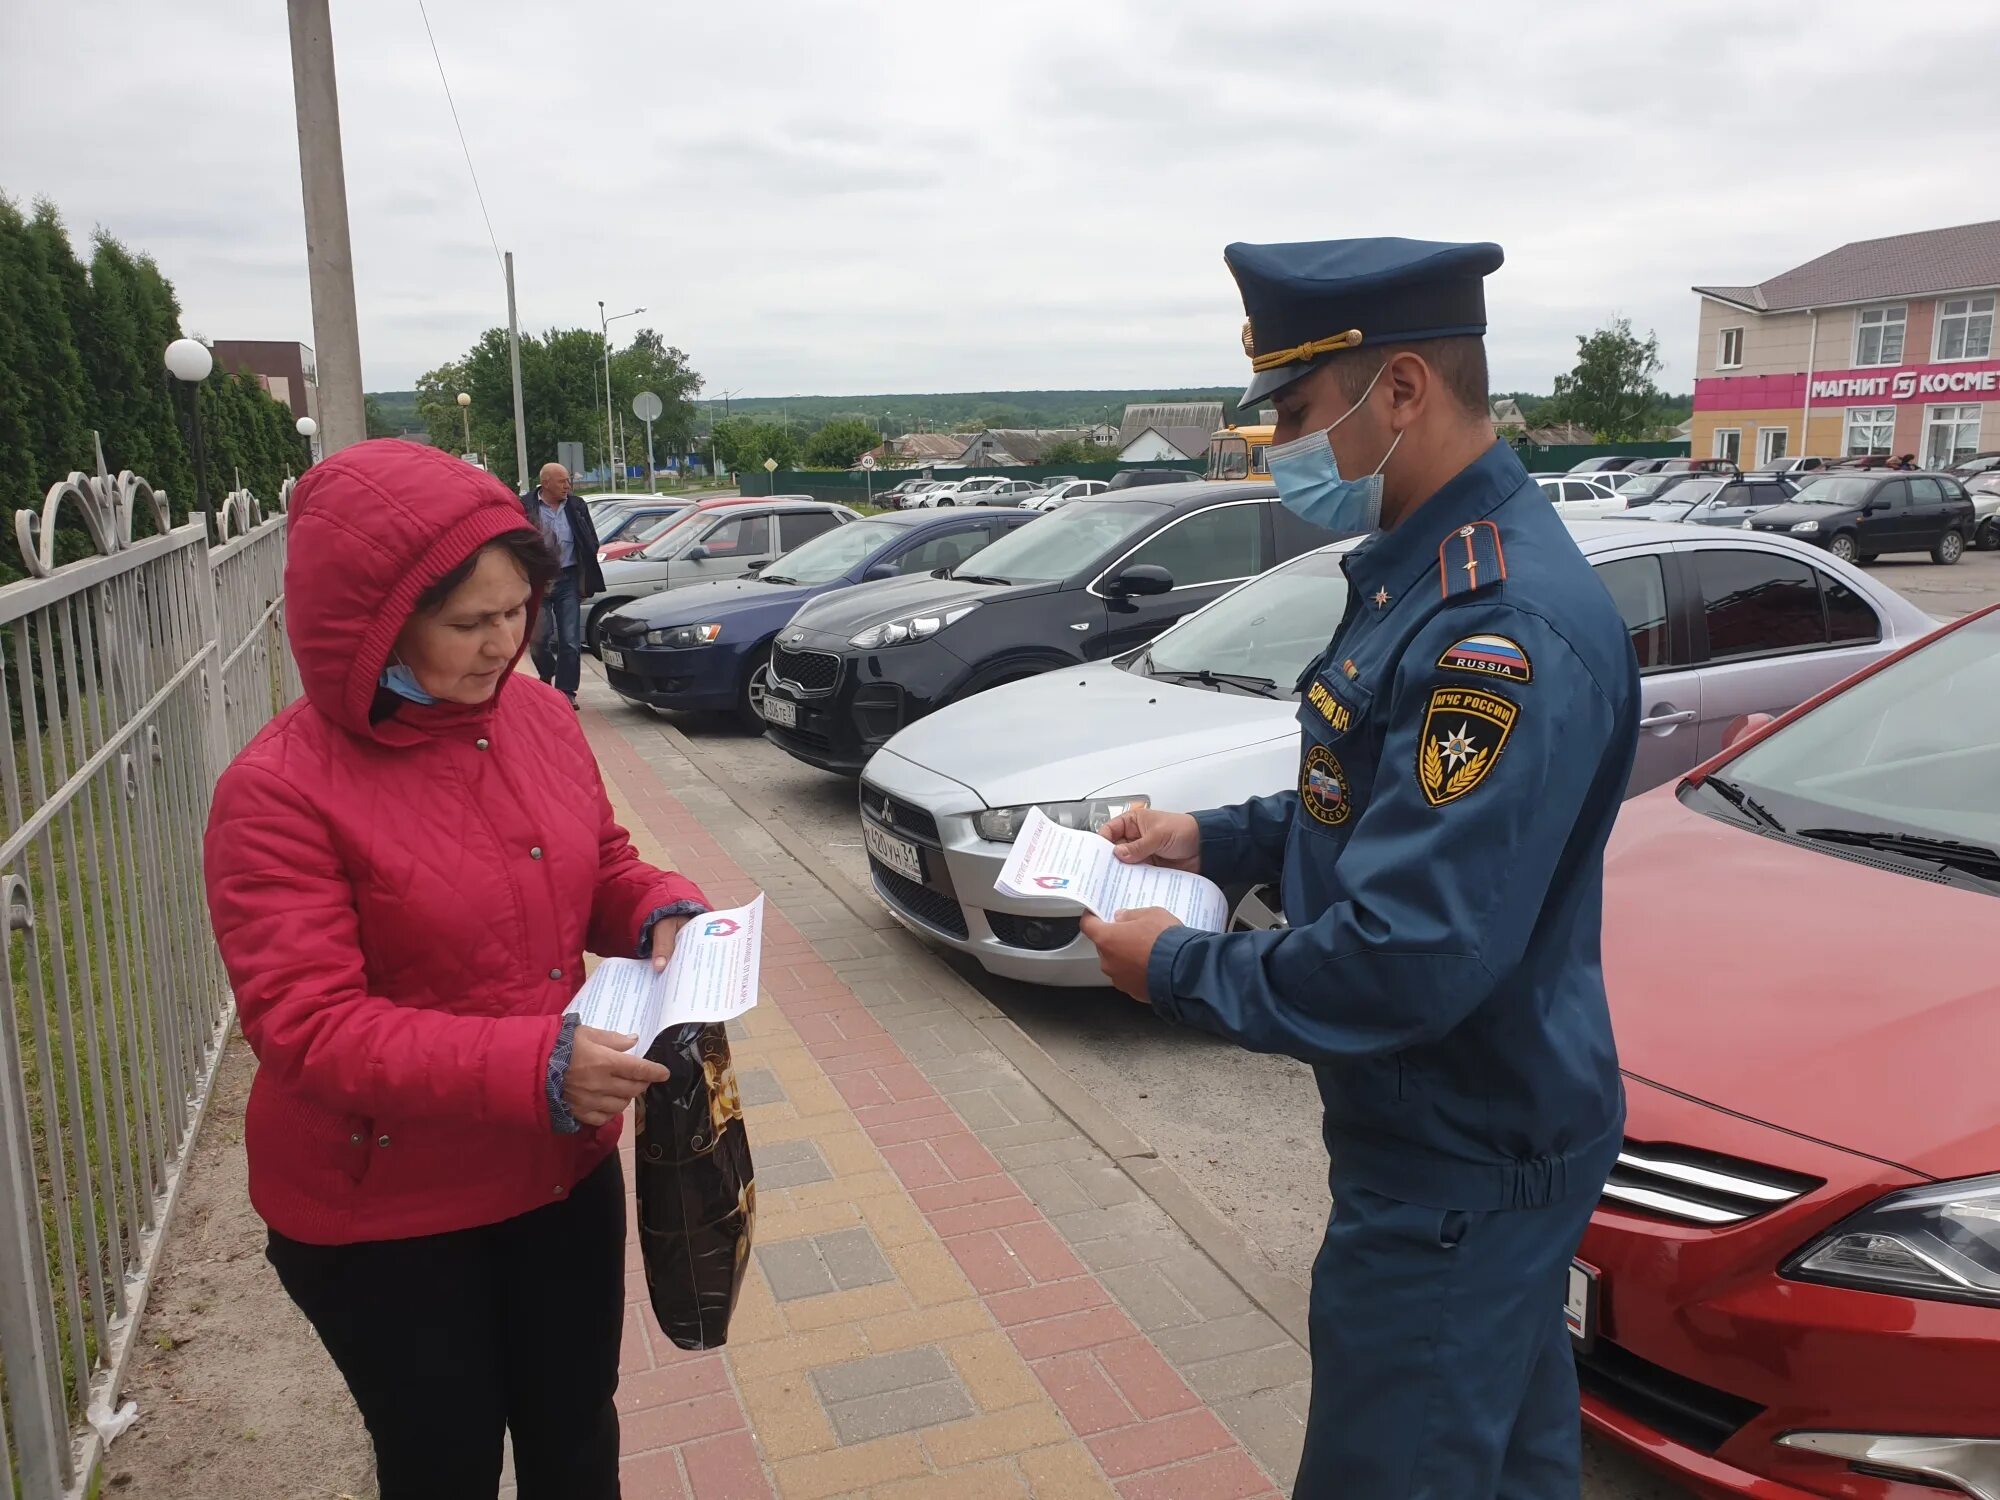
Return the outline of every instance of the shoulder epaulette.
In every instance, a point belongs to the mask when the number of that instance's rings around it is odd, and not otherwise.
[[[1439,549],[1439,570],[1441,597],[1447,599],[1499,584],[1506,578],[1506,566],[1498,526],[1490,520],[1482,520],[1460,527],[1443,541]]]

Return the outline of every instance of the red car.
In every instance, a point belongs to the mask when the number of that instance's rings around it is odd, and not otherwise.
[[[1627,803],[1607,857],[1604,961],[1628,1099],[1627,1143],[1572,1269],[1570,1316],[1587,1425],[1664,1466],[1703,1495],[1779,1500],[1934,1500],[1942,1493],[2000,1498],[2000,903],[2000,605],[1946,627],[1735,743],[1689,777]]]

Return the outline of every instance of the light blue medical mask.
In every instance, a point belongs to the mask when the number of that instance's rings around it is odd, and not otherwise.
[[[399,661],[386,667],[379,679],[380,686],[411,702],[422,705],[432,705],[439,700],[421,686],[410,669]]]
[[[1372,532],[1379,528],[1383,487],[1382,470],[1400,442],[1400,431],[1374,472],[1360,479],[1343,479],[1327,435],[1363,405],[1387,365],[1380,367],[1359,400],[1329,426],[1267,450],[1267,466],[1284,506],[1309,524],[1336,533]]]

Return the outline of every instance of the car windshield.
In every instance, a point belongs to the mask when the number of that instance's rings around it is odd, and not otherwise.
[[[1046,582],[1063,579],[1096,564],[1098,558],[1165,514],[1161,506],[1132,501],[1090,503],[1078,500],[992,543],[962,567],[965,574],[1012,583]]]
[[[1768,807],[1789,831],[1807,838],[1822,830],[1896,833],[2000,848],[2000,610],[1945,634],[1834,697],[1721,768],[1721,775]]]
[[[657,523],[639,538],[645,543],[642,555],[649,560],[659,560],[672,556],[696,530],[689,524],[702,518],[715,516],[719,511],[690,508]]]
[[[1340,622],[1349,589],[1337,554],[1322,550],[1256,579],[1158,637],[1134,666],[1156,676],[1205,673],[1234,675],[1269,682],[1278,694],[1290,694],[1302,670],[1326,648]]]
[[[1656,473],[1624,476],[1616,482],[1615,487],[1618,493],[1629,498],[1641,498],[1653,495],[1669,482],[1672,476]]]
[[[910,528],[867,520],[839,527],[811,540],[779,559],[761,577],[763,582],[790,584],[821,584],[843,576],[899,538],[910,535]]]
[[[1880,481],[1870,477],[1831,475],[1814,479],[1804,486],[1794,498],[1799,503],[1851,507],[1863,504]]]

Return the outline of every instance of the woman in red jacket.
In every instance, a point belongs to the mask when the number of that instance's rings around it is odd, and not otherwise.
[[[613,815],[591,752],[563,696],[514,671],[553,562],[515,496],[495,478],[440,451],[389,439],[355,445],[309,471],[291,503],[286,628],[306,691],[242,752],[217,784],[206,844],[207,901],[245,1034],[260,1064],[245,1120],[252,1200],[270,1228],[268,1258],[341,1369],[374,1441],[382,1500],[492,1500],[510,1432],[521,1500],[597,1500],[618,1495],[617,1382],[624,1293],[625,1192],[616,1150],[623,1108],[664,1070],[626,1051],[635,1039],[578,1028],[561,1014],[583,979],[583,951],[665,960],[681,922],[706,906],[691,882],[641,862]]]

